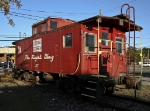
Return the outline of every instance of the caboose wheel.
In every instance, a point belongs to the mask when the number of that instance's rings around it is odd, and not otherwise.
[[[109,96],[110,95],[114,92],[114,86],[107,86],[105,90],[105,93],[104,94]]]
[[[75,90],[73,83],[69,82],[66,82],[65,88],[68,93],[73,93]]]
[[[29,81],[30,77],[30,74],[27,72],[26,72],[23,74],[24,76],[25,81]]]
[[[70,93],[74,93],[76,91],[77,87],[76,81],[75,83],[74,81],[67,79],[63,80],[60,80],[59,83],[59,87],[64,91]]]

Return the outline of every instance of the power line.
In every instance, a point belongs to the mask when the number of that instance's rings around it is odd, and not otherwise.
[[[23,37],[2,37],[5,38],[27,38],[25,37],[21,36]]]
[[[40,20],[28,17],[16,15],[17,14],[8,13],[8,15],[11,15],[24,18],[35,20],[40,21],[42,20]],[[1,11],[0,13],[5,13]]]
[[[16,40],[0,40],[1,41],[18,41]]]
[[[13,12],[10,13],[16,14],[25,15],[33,17],[42,18],[46,18],[44,17],[36,16],[28,14],[19,13]]]
[[[114,10],[120,8],[120,6],[119,6],[117,7],[116,7],[105,12],[102,13],[106,13]],[[126,4],[129,4],[135,2],[137,0],[134,0],[128,3]]]
[[[14,37],[19,35],[20,34],[16,35],[0,35],[1,36],[7,37],[12,36]],[[30,35],[25,35],[28,36],[32,36]]]
[[[36,16],[28,14],[19,13],[15,12],[10,12],[16,14],[25,15],[26,16],[27,15],[28,16],[41,18],[46,18],[44,17]],[[56,16],[53,15],[49,17],[55,17],[62,18],[60,17]],[[44,16],[48,16],[50,15],[46,15]],[[64,15],[63,14],[63,16],[64,16]]]
[[[19,10],[30,11],[34,11],[44,13],[54,13],[59,14],[57,13],[62,14],[98,14],[96,13],[88,13],[84,12],[78,13],[71,12],[71,13],[57,12],[49,12],[41,10],[32,10],[24,9],[20,9]],[[13,9],[18,10],[18,9],[14,8],[10,8]]]

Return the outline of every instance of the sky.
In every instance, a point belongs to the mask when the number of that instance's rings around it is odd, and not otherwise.
[[[8,25],[8,20],[6,16],[5,17],[2,10],[0,10],[0,47],[11,46],[12,46],[13,39],[14,40],[19,40],[25,37],[26,34],[26,38],[27,37],[32,35],[32,31],[31,26],[35,23],[45,19],[45,18],[50,17],[56,17],[78,21],[86,19],[92,17],[96,15],[99,15],[101,9],[103,17],[104,16],[113,16],[117,15],[121,13],[121,6],[124,4],[129,4],[129,5],[134,7],[135,9],[135,20],[136,24],[142,26],[143,28],[142,33],[137,31],[136,36],[136,47],[139,48],[141,43],[140,37],[142,37],[142,46],[150,48],[150,32],[149,28],[150,20],[149,21],[150,15],[150,0],[21,0],[22,7],[19,10],[15,5],[11,5],[11,7],[10,12],[8,16],[13,19],[14,23],[15,21],[15,26],[14,27],[9,24]],[[127,7],[128,6],[124,6],[123,9],[123,13],[126,13]],[[133,19],[133,12],[132,8],[130,12],[131,14],[131,19]],[[12,40],[10,41],[2,41],[4,40]],[[21,37],[19,37],[19,32],[21,35]]]

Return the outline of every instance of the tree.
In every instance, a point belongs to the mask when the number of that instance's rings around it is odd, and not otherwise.
[[[138,62],[141,61],[141,57],[140,57],[140,50],[137,49],[136,47],[135,48],[133,46],[130,46],[130,48],[129,47],[127,48],[127,54],[129,54],[130,55],[130,62]],[[131,49],[129,50],[129,49]],[[134,53],[136,53],[134,54]],[[134,51],[135,51],[135,52]],[[130,53],[130,54],[129,53]]]
[[[22,7],[20,6],[22,6],[20,2],[22,1],[20,0],[0,0],[0,9],[5,12],[3,12],[4,14],[4,16],[6,16],[9,22],[8,23],[13,26],[15,26],[15,23],[13,21],[8,15],[9,14],[11,5],[16,5],[16,6],[18,9]]]
[[[139,49],[135,48],[135,58],[134,55],[134,47],[130,46],[130,52],[129,50],[129,46],[127,49],[127,53],[131,52],[130,53],[130,61],[135,62],[133,61],[140,62],[141,60],[141,55],[140,57],[141,51],[141,49]],[[143,47],[142,51],[142,55],[143,59],[147,59],[145,58],[150,59],[150,54],[148,54],[150,50],[150,48]],[[134,61],[134,59],[135,59],[135,60]]]
[[[150,48],[148,48],[144,47],[143,50],[143,57],[149,59],[150,59],[150,53],[149,55]]]

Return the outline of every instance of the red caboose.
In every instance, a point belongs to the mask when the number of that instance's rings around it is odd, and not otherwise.
[[[118,84],[126,84],[127,86],[134,87],[136,78],[130,76],[127,72],[127,66],[126,43],[127,45],[125,33],[129,31],[129,23],[130,25],[130,31],[142,30],[142,27],[136,25],[126,16],[122,14],[117,16],[110,17],[106,16],[96,16],[77,22],[57,28],[34,34],[31,37],[17,41],[14,43],[16,46],[16,69],[23,73],[25,78],[29,79],[31,74],[39,75],[42,79],[43,74],[48,74],[52,76],[55,80],[59,80],[60,87],[69,92],[77,90],[81,91],[82,95],[92,97],[97,97],[99,98],[102,93],[112,93],[115,85]],[[41,22],[36,24],[41,26]]]

